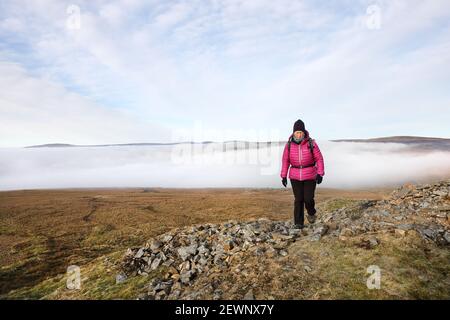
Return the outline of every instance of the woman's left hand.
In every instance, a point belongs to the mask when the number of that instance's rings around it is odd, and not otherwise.
[[[317,174],[316,176],[316,180],[317,184],[320,184],[322,182],[323,178],[321,175]]]

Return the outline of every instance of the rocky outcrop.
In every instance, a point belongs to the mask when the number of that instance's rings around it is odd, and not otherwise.
[[[352,206],[342,208],[333,212],[324,213],[321,217],[319,222],[333,230],[330,234],[344,240],[348,237],[363,234],[383,232],[389,232],[403,237],[409,232],[418,232],[424,240],[434,242],[438,245],[445,245],[449,244],[450,200],[449,195],[450,181],[442,181],[437,183],[417,186],[409,184],[403,186],[393,191],[389,198],[381,201],[362,201]]]
[[[255,251],[256,254],[269,254],[273,256],[280,255],[287,256],[286,247],[301,236],[301,230],[293,228],[292,222],[286,221],[271,221],[267,219],[259,219],[251,222],[243,222],[231,221],[221,224],[211,224],[192,226],[173,230],[148,241],[145,246],[138,248],[131,248],[126,252],[122,266],[123,272],[121,279],[125,276],[146,275],[160,266],[165,266],[168,270],[165,281],[160,281],[150,285],[149,298],[165,298],[171,293],[175,298],[179,295],[182,285],[190,285],[198,276],[209,273],[214,269],[228,269],[234,257],[245,252]],[[175,283],[182,284],[177,286],[179,292],[171,290]]]
[[[192,288],[196,282],[203,283],[214,299],[220,299],[223,292],[215,284],[217,280],[213,275],[226,271],[247,273],[259,268],[257,259],[282,259],[288,255],[290,245],[296,241],[323,241],[324,237],[334,241],[345,241],[361,237],[359,244],[362,248],[370,249],[380,245],[380,234],[389,234],[396,237],[404,237],[411,233],[415,233],[423,240],[438,246],[448,246],[450,242],[449,224],[450,218],[450,181],[442,181],[437,183],[417,186],[413,185],[405,185],[393,192],[388,199],[377,201],[361,201],[330,212],[319,212],[317,222],[302,230],[296,229],[290,221],[273,221],[266,219],[245,222],[231,221],[220,224],[204,224],[175,229],[151,239],[142,247],[127,249],[121,266],[122,272],[116,276],[117,283],[122,283],[129,277],[140,275],[145,276],[156,270],[165,270],[162,277],[153,278],[149,284],[148,292],[141,297],[145,299],[194,299],[198,297],[198,292]],[[242,298],[249,299],[254,298],[252,289],[246,288]],[[303,270],[310,272],[312,268],[306,265]]]

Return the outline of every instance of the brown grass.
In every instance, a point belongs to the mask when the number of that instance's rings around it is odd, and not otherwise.
[[[0,296],[14,289],[35,286],[43,281],[64,273],[70,264],[84,265],[101,256],[141,244],[148,238],[176,227],[200,223],[218,223],[233,219],[243,221],[263,217],[275,220],[292,219],[293,196],[291,189],[259,189],[239,188],[221,189],[217,188],[205,189],[171,189],[154,188],[150,189],[74,189],[52,190],[27,190],[0,192],[0,275]],[[317,188],[316,201],[319,207],[327,205],[340,207],[344,203],[333,199],[381,199],[390,189],[351,191]]]

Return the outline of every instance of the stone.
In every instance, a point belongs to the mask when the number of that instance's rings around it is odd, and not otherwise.
[[[265,251],[265,249],[263,248],[258,248],[255,250],[255,254],[256,256],[260,256],[264,255]]]
[[[134,257],[138,259],[142,257],[144,254],[144,248],[140,248],[137,252]]]
[[[175,261],[172,259],[168,259],[162,263],[162,265],[167,266],[167,267],[172,265]]]
[[[333,222],[327,224],[328,228],[329,231],[333,231],[338,229],[338,227],[337,223]]]
[[[326,225],[318,225],[318,226],[314,228],[313,234],[320,234],[320,236],[325,236],[328,231],[328,226]]]
[[[169,294],[173,283],[172,279],[167,281],[158,283],[154,288],[154,289],[156,292],[161,291],[165,291],[166,294]]]
[[[223,248],[225,251],[229,251],[233,249],[234,247],[233,241],[229,240],[225,241],[225,242],[223,246]]]
[[[406,186],[406,185],[401,188],[401,189],[397,191],[397,197],[402,198],[406,197],[411,191],[411,189]]]
[[[173,236],[169,234],[165,235],[161,238],[162,243],[163,242],[166,243],[170,242],[173,238]]]
[[[201,255],[208,255],[210,252],[210,250],[203,245],[202,245],[198,247],[198,253]]]
[[[185,261],[179,265],[179,270],[181,271],[190,270],[191,268],[191,264],[189,260],[187,260]]]
[[[439,196],[443,197],[447,196],[448,192],[446,191],[441,190],[437,190],[433,192],[433,194]]]
[[[310,266],[306,265],[305,264],[304,269],[305,271],[309,273],[313,270],[312,269]]]
[[[436,232],[434,230],[430,229],[423,229],[421,233],[426,237],[430,239],[434,239],[436,236]]]
[[[273,247],[269,247],[266,251],[267,252],[265,252],[268,257],[270,258],[275,257],[277,252]]]
[[[183,284],[188,284],[193,278],[195,274],[195,271],[193,270],[183,270],[180,274],[180,279]]]
[[[273,233],[272,235],[272,239],[276,241],[287,241],[292,239],[295,237],[292,235],[285,235],[277,233]],[[300,232],[300,230],[297,231]]]
[[[404,237],[406,234],[406,230],[400,229],[395,229],[394,233],[395,233],[396,236],[400,237]]]
[[[351,236],[353,235],[353,231],[349,228],[345,228],[341,230],[340,235],[341,236],[342,236],[346,237]]]
[[[158,292],[157,292],[155,296],[155,300],[164,300],[162,299],[166,298],[167,294],[165,291],[160,291]]]
[[[134,255],[134,251],[130,248],[128,248],[125,254],[125,257],[128,257]]]
[[[178,251],[177,249],[178,254],[184,262],[186,259],[192,255],[195,255],[197,250],[197,245],[192,245],[178,248]]]
[[[255,300],[254,293],[253,294],[253,289],[251,289],[244,295],[243,300]]]
[[[161,263],[161,259],[159,258],[155,258],[152,263],[150,267],[152,271],[153,270],[154,270],[158,268]]]
[[[289,229],[289,236],[293,236],[293,238],[297,237],[301,235],[301,230],[299,229]]]
[[[167,259],[166,254],[165,256],[164,252],[160,251],[162,252],[159,252],[159,257],[162,261],[166,261]]]
[[[368,240],[370,245],[372,248],[378,245],[379,243],[378,239],[374,237],[370,237]]]
[[[119,284],[125,282],[127,280],[127,276],[123,273],[120,273],[116,275],[116,284]]]
[[[288,243],[286,242],[277,242],[279,243],[275,243],[273,246],[273,248],[278,249],[283,249],[287,247]]]
[[[450,243],[450,232],[445,232],[443,236],[444,240],[448,243]]]
[[[319,241],[321,238],[321,234],[319,233],[317,234],[315,234],[311,235],[310,240],[311,241]]]
[[[378,245],[379,245],[379,242],[377,238],[373,236],[369,236],[371,237],[364,238],[360,244],[359,246],[364,248],[367,249],[372,249]]]
[[[162,245],[163,244],[159,241],[155,240],[150,244],[150,249],[153,251],[155,251],[159,249]]]

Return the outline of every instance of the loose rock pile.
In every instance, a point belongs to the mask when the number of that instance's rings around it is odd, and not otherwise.
[[[449,223],[450,219],[450,181],[442,181],[432,184],[415,186],[410,184],[405,185],[393,191],[389,198],[381,201],[361,201],[351,206],[347,206],[332,212],[324,213],[319,220],[319,224],[321,223],[333,230],[330,234],[346,241],[349,237],[366,233],[373,234],[380,232],[390,232],[398,236],[404,236],[410,231],[419,233],[426,241],[433,241],[439,245],[446,245],[450,243]],[[371,240],[373,246],[376,242]]]
[[[180,293],[181,286],[177,285],[178,290],[172,290],[175,283],[183,285],[190,285],[198,275],[209,272],[213,268],[227,269],[233,256],[240,252],[245,252],[257,246],[256,254],[268,253],[274,255],[287,256],[286,247],[301,235],[301,230],[293,228],[292,222],[271,221],[267,219],[261,219],[250,222],[241,222],[231,221],[221,224],[207,224],[176,229],[148,241],[144,247],[128,249],[125,255],[122,267],[124,274],[120,274],[116,277],[121,280],[126,276],[146,275],[161,266],[166,266],[168,270],[165,281],[156,281],[150,284],[150,288],[148,298],[162,299],[167,297],[170,292],[175,299]]]
[[[288,246],[294,241],[319,241],[325,236],[344,241],[360,236],[364,236],[359,245],[367,249],[372,249],[380,244],[379,233],[387,233],[397,237],[403,237],[412,232],[416,232],[426,241],[430,241],[440,246],[450,245],[449,225],[450,219],[450,181],[442,181],[437,183],[419,186],[406,185],[394,191],[387,200],[375,201],[361,201],[331,212],[318,212],[318,219],[314,225],[309,225],[303,230],[295,229],[291,221],[271,221],[266,219],[244,222],[230,221],[226,223],[198,225],[175,229],[151,239],[143,247],[127,249],[121,266],[122,272],[116,276],[116,283],[124,282],[129,276],[146,275],[162,267],[167,269],[163,278],[154,278],[150,283],[148,293],[142,298],[149,299],[179,299],[185,288],[190,286],[202,275],[207,277],[221,270],[229,270],[232,266],[234,272],[239,272],[239,263],[242,257],[249,255],[263,258],[276,259],[288,256]],[[182,298],[196,298],[193,296],[185,296]],[[220,292],[214,293],[220,299]]]

